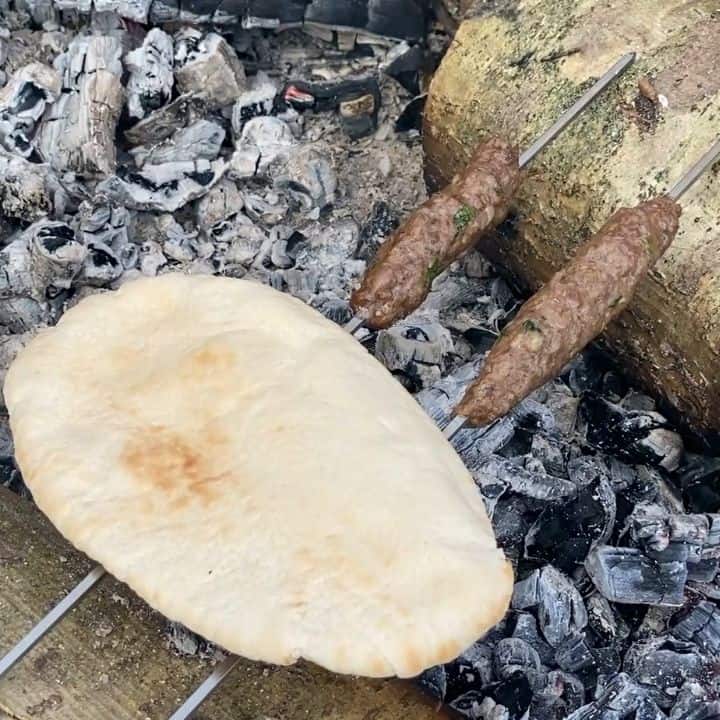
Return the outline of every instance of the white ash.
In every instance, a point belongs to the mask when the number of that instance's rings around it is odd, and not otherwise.
[[[244,69],[235,52],[223,37],[214,33],[210,33],[195,43],[195,38],[181,37],[176,44],[175,59],[175,78],[179,91],[183,93],[191,93],[203,97],[211,110],[233,103],[246,86]]]
[[[142,119],[150,112],[163,106],[170,100],[174,83],[173,64],[174,47],[172,37],[158,28],[152,28],[147,34],[141,46],[125,55],[124,63],[130,74],[126,89],[128,113],[130,117]]]
[[[214,160],[218,158],[226,133],[224,128],[219,123],[209,120],[199,120],[189,125],[179,129],[169,138],[157,144],[150,146],[142,145],[131,149],[130,153],[138,167],[146,165],[159,165],[172,162],[189,162],[197,159]]]
[[[107,36],[77,37],[56,63],[62,74],[62,92],[57,102],[52,105],[40,131],[37,148],[41,156],[55,169],[61,171],[70,170],[90,177],[108,175],[114,171],[116,162],[115,130],[123,102],[121,44],[117,38]]]
[[[264,170],[274,161],[278,158],[288,158],[291,149],[295,144],[295,139],[289,125],[279,118],[273,117],[258,117],[250,120],[243,127],[239,138],[236,143],[236,150],[240,153],[250,153],[258,159],[254,162],[254,172]]]
[[[8,83],[0,92],[0,143],[6,150],[26,158],[30,157],[33,152],[32,142],[38,122],[43,115],[46,108],[56,100],[60,90],[60,76],[56,70],[41,63],[34,62],[25,66],[12,75]]]
[[[245,123],[252,118],[258,116],[267,116],[271,113],[278,90],[277,86],[264,71],[259,71],[256,75],[248,80],[248,86],[236,99],[232,109],[232,128],[235,136],[240,136]]]
[[[13,155],[0,148],[0,209],[5,216],[28,222],[32,222],[52,213],[55,202],[53,183],[53,172],[47,165],[29,162],[21,157]]]
[[[243,195],[236,182],[225,177],[215,185],[197,202],[196,215],[197,226],[207,232],[218,222],[242,210],[244,205]]]
[[[147,165],[136,171],[121,167],[116,175],[111,176],[98,185],[97,190],[117,202],[135,210],[154,210],[162,212],[172,212],[182,207],[191,201],[201,197],[223,176],[226,166],[222,159],[211,162],[200,158],[199,160],[170,162],[157,165]]]
[[[274,175],[274,186],[284,191],[299,203],[304,209],[309,210],[316,208],[321,209],[334,201],[337,188],[337,178],[331,163],[328,159],[329,147],[303,145],[292,149],[289,153],[286,161]]]
[[[207,112],[206,100],[189,92],[176,97],[173,101],[154,111],[125,131],[125,138],[132,145],[153,145],[172,136],[178,129],[197,120],[204,118]]]

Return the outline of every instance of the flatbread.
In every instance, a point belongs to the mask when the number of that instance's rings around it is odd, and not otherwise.
[[[289,665],[301,656],[336,672],[375,676],[413,676],[429,666],[455,658],[504,615],[512,589],[512,571],[495,541],[479,492],[457,454],[411,396],[354,338],[299,301],[255,282],[225,278],[169,274],[130,282],[117,291],[87,297],[29,343],[9,369],[4,389],[20,469],[40,508],[70,541],[131,587],[154,608],[231,651],[251,659]]]

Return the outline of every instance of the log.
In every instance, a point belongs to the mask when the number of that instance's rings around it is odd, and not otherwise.
[[[0,682],[0,719],[20,720],[51,716],[54,720],[96,720],[101,717],[116,720],[166,720],[183,699],[212,671],[210,663],[198,658],[182,658],[171,653],[164,641],[166,621],[123,585],[108,576]],[[258,720],[265,717],[287,720],[406,720],[441,720],[451,716],[440,711],[413,683],[395,680],[372,680],[336,675],[307,663],[282,668],[244,660],[194,716],[198,720]],[[70,546],[31,503],[0,487],[0,656],[5,652],[93,566],[90,560]]]
[[[614,210],[665,191],[711,144],[720,131],[720,21],[715,0],[634,0],[569,1],[545,0],[504,1],[463,22],[432,82],[425,110],[426,181],[432,190],[445,184],[466,162],[476,144],[493,133],[512,138],[524,149],[606,69],[624,53],[634,49],[639,57],[631,70],[530,166],[509,221],[502,228],[478,241],[481,252],[516,277],[524,288],[533,292],[570,259],[576,248],[603,224]],[[680,231],[672,246],[643,283],[627,311],[607,329],[600,342],[636,380],[692,426],[702,430],[720,430],[720,179],[710,172],[684,197]],[[637,82],[645,76],[661,97],[654,99],[645,82],[642,94]]]

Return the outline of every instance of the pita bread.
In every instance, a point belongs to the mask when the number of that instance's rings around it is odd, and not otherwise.
[[[64,535],[162,613],[239,655],[280,665],[303,657],[338,673],[407,677],[457,656],[503,616],[512,591],[512,571],[496,543],[477,487],[456,453],[410,395],[355,339],[300,301],[254,282],[225,278],[170,274],[126,283],[119,291],[90,296],[66,313],[56,327],[42,332],[22,351],[9,370],[4,388],[19,465],[37,503]]]

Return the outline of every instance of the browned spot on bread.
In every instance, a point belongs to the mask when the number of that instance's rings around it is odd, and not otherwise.
[[[218,447],[224,440],[217,429],[213,429],[212,438],[203,437],[202,431],[197,434],[197,441],[191,443],[177,433],[163,427],[151,427],[135,432],[127,441],[121,454],[121,462],[125,468],[139,483],[153,489],[162,491],[171,506],[180,508],[188,504],[191,499],[207,503],[217,498],[217,483],[227,478],[228,473],[220,470],[217,458]]]
[[[189,371],[192,373],[204,374],[208,372],[218,372],[222,373],[231,369],[235,362],[235,354],[227,345],[220,341],[210,341],[194,352],[189,357]]]

